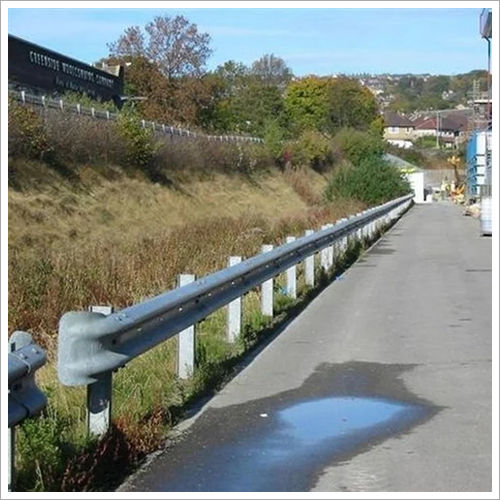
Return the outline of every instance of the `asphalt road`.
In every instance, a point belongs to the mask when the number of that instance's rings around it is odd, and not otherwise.
[[[177,428],[177,437],[122,486],[120,491],[293,491],[482,492],[492,490],[491,464],[492,442],[491,400],[491,239],[479,235],[479,221],[461,215],[461,208],[446,204],[414,206],[380,241],[343,275],[323,291],[288,327],[195,416]]]

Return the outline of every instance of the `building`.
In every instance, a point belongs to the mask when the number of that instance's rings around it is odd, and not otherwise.
[[[413,122],[404,116],[394,112],[386,112],[384,115],[385,126],[384,131],[384,139],[388,142],[402,148],[409,148],[413,146],[413,133],[415,126]]]
[[[115,68],[105,71],[14,36],[8,35],[8,73],[9,89],[24,90],[30,93],[56,96],[68,91],[83,93],[96,100],[105,101],[113,100],[119,107],[121,103],[121,95],[123,91],[123,67]]]
[[[438,138],[439,145],[448,148],[457,148],[460,144],[466,140],[467,123],[467,119],[464,115],[456,114],[443,116],[436,112],[433,116],[423,116],[414,120],[414,127],[413,136],[415,140],[421,137],[430,136]]]

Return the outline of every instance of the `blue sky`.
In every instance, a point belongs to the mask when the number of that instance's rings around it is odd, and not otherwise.
[[[328,8],[274,9],[256,8],[246,9],[228,8],[180,9],[158,8],[62,8],[58,9],[38,8],[9,8],[8,13],[9,33],[86,62],[91,63],[108,54],[107,43],[116,40],[126,27],[133,25],[143,26],[157,15],[184,15],[201,30],[210,34],[213,53],[206,66],[209,70],[230,59],[249,64],[264,54],[272,53],[283,58],[296,75],[347,73],[408,73],[457,74],[476,69],[485,69],[487,65],[486,42],[479,36],[478,27],[480,8],[435,9],[429,8],[364,8],[350,9]]]

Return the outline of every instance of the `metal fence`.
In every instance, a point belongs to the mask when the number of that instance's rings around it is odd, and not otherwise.
[[[93,107],[88,108],[80,105],[79,103],[66,102],[62,99],[54,99],[26,93],[25,91],[19,91],[9,90],[9,96],[20,102],[43,107],[49,109],[57,109],[61,111],[65,111],[80,115],[102,120],[110,120],[114,121],[118,118],[119,114],[104,110],[97,109]],[[143,128],[149,129],[157,133],[162,133],[171,136],[176,136],[194,139],[204,139],[209,141],[230,142],[241,142],[261,144],[265,141],[258,137],[235,135],[210,135],[198,132],[194,132],[187,129],[175,127],[164,124],[146,120],[140,120]]]
[[[32,341],[31,335],[25,332],[17,331],[11,335],[9,342],[8,367],[8,420],[9,432],[8,453],[9,457],[8,480],[9,491],[11,490],[14,482],[15,461],[15,427],[25,419],[36,415],[46,406],[46,398],[42,391],[37,387],[34,378],[35,372],[46,363],[46,355],[43,349]]]
[[[60,321],[58,343],[58,376],[62,384],[72,386],[87,386],[87,411],[89,432],[100,435],[106,432],[111,422],[112,373],[143,353],[178,334],[178,375],[184,378],[192,375],[194,368],[194,325],[221,307],[228,305],[228,342],[235,341],[241,328],[241,308],[238,302],[245,293],[261,285],[261,310],[264,315],[273,316],[273,277],[283,272],[287,274],[287,293],[293,297],[295,293],[295,265],[304,261],[306,284],[314,287],[314,254],[320,252],[321,265],[327,272],[333,265],[335,255],[346,251],[349,240],[370,240],[381,230],[398,217],[412,202],[413,194],[402,197],[349,218],[325,226],[319,231],[308,230],[301,238],[289,237],[287,243],[276,248],[265,244],[262,253],[243,261],[238,255],[230,258],[229,267],[196,280],[193,275],[182,275],[179,282],[180,287],[114,313],[111,309],[70,312],[63,315]]]

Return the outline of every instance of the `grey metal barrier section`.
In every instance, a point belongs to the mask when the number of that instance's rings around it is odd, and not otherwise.
[[[213,312],[321,250],[347,237],[366,237],[380,219],[387,221],[396,219],[410,204],[414,195],[410,194],[386,203],[309,235],[305,236],[221,270],[179,288],[169,291],[143,302],[110,314],[95,312],[69,312],[63,315],[59,323],[58,356],[58,376],[62,384],[71,386],[88,385],[88,418],[89,432],[101,435],[108,429],[111,417],[111,402],[112,372],[124,366],[133,359],[203,319]]]
[[[9,474],[8,478],[9,490],[13,489],[15,464],[15,426],[27,418],[37,415],[46,405],[46,398],[42,391],[38,388],[34,379],[35,372],[46,363],[46,355],[44,350],[33,342],[31,335],[25,332],[17,331],[11,335],[9,342],[8,365],[8,395],[9,457]]]
[[[24,91],[16,91],[10,90],[9,95],[14,99],[25,104],[30,104],[52,109],[56,109],[103,120],[116,120],[119,115],[109,111],[83,107],[78,103],[74,103],[66,102],[62,99],[53,99],[42,96],[28,94]],[[185,137],[195,139],[202,138],[209,141],[230,142],[248,142],[260,144],[264,142],[262,138],[249,136],[231,135],[211,135],[205,134],[146,120],[139,120],[143,128],[148,128],[156,132],[162,133],[173,136]]]

